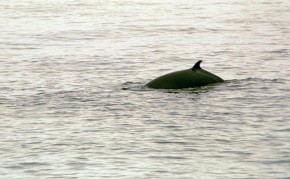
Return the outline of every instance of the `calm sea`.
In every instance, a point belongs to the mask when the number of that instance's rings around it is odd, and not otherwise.
[[[201,1],[187,0],[56,0],[0,0],[0,170],[0,179],[37,179],[41,178],[62,179],[76,178],[153,179],[210,179],[241,178],[290,179],[290,0],[205,0]],[[225,83],[198,88],[181,90],[153,90],[143,87],[147,82],[163,74],[192,67],[199,60],[203,60],[202,67],[226,80]]]

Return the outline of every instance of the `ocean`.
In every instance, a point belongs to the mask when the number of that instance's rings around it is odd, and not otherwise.
[[[289,0],[206,0],[200,1],[178,0],[97,0],[1,0],[0,5],[0,143],[0,179],[36,179],[43,178],[52,179],[87,178],[142,179],[205,179],[244,178],[283,179],[290,178],[290,6]],[[158,90],[146,88],[145,84],[157,77],[170,72],[191,68],[199,60],[204,60],[200,67],[223,78],[226,82],[197,88],[173,90]]]

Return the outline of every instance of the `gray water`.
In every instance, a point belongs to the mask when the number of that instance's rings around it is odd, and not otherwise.
[[[116,179],[157,178],[199,179],[230,178],[290,178],[290,23],[290,4],[288,0],[205,0],[201,1],[187,0],[151,0],[147,1],[135,0],[19,0],[15,1],[1,0],[0,5],[0,151],[0,179],[25,178],[112,178]],[[150,80],[167,73],[192,67],[197,60],[204,60],[201,67],[227,80],[223,83],[199,88],[179,90],[152,90],[143,86]]]

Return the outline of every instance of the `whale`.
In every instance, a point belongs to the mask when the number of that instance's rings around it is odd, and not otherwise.
[[[204,86],[210,84],[216,83],[220,83],[224,81],[223,79],[216,75],[201,68],[200,65],[202,61],[203,60],[198,60],[192,68],[163,75],[149,82],[145,85],[149,88],[158,89],[176,89],[191,88]]]

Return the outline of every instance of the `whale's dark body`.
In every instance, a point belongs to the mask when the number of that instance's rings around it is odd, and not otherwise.
[[[171,73],[161,76],[153,80],[146,84],[149,88],[162,89],[178,89],[194,87],[198,87],[210,84],[215,83],[223,82],[224,80],[221,78],[207,71],[202,69],[200,66],[201,60],[200,60],[190,69],[188,69]]]

